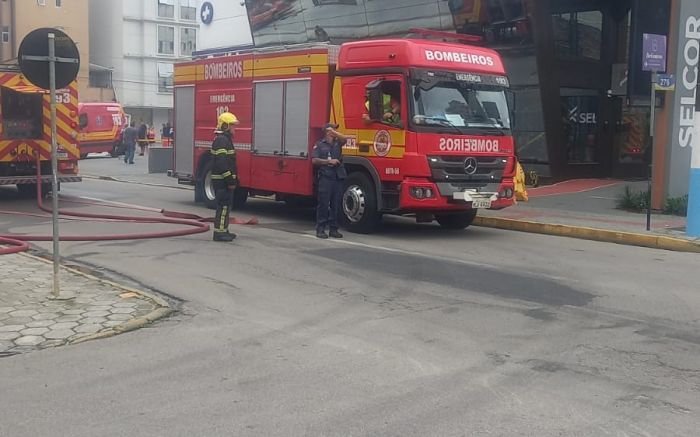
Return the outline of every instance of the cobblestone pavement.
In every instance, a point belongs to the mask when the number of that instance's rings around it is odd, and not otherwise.
[[[124,324],[142,319],[167,304],[154,298],[122,288],[114,284],[64,268],[61,272],[61,293],[75,297],[69,300],[51,300],[53,266],[40,258],[22,254],[0,256],[0,357],[74,342],[96,334],[118,333]]]

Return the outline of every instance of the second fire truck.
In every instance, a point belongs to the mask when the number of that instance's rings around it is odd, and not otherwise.
[[[51,190],[51,147],[50,100],[48,91],[36,87],[27,81],[16,67],[7,66],[0,69],[0,185],[16,185],[20,193],[29,196],[36,194],[37,172],[37,164],[39,168],[44,194]],[[77,138],[78,122],[78,106],[77,85],[74,81],[67,89],[56,90],[58,160],[58,182],[76,182],[82,180],[78,173],[78,161],[80,154]]]
[[[373,232],[383,214],[413,215],[420,221],[436,220],[445,228],[465,228],[472,223],[478,209],[500,209],[513,204],[513,180],[516,164],[507,95],[509,83],[502,61],[497,52],[477,46],[423,39],[388,39],[346,43],[341,46],[311,45],[280,49],[261,49],[196,60],[175,65],[175,144],[174,169],[169,173],[183,183],[196,185],[195,200],[213,204],[214,193],[211,181],[212,160],[209,151],[218,114],[232,111],[242,123],[236,127],[235,141],[240,184],[235,193],[236,205],[242,204],[249,195],[275,195],[277,199],[288,201],[314,197],[316,179],[310,156],[314,144],[321,136],[320,128],[329,120],[339,124],[339,130],[350,139],[344,149],[344,162],[349,174],[343,190],[343,220],[350,231]],[[399,115],[390,121],[383,115],[389,101]]]

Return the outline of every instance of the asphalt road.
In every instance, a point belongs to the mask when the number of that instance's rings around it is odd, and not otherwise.
[[[347,235],[343,241],[320,241],[312,237],[312,213],[257,199],[240,216],[259,216],[261,225],[234,227],[240,238],[232,245],[212,243],[208,234],[165,240],[62,244],[68,262],[100,266],[108,274],[169,294],[181,312],[146,329],[103,340],[0,359],[0,436],[298,436],[393,436],[694,436],[700,428],[700,274],[698,255],[477,228],[448,233],[433,225],[421,225],[395,218],[376,236]],[[63,193],[207,214],[192,203],[190,191],[86,179],[82,184],[65,185]],[[127,232],[154,226],[62,221],[66,233]],[[49,231],[47,218],[0,215],[0,229],[18,232]],[[0,190],[0,209],[32,210],[31,202],[19,200],[8,190]]]

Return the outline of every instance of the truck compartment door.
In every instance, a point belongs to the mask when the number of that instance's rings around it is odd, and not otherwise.
[[[175,109],[174,120],[175,123],[174,128],[175,137],[174,146],[174,171],[181,175],[194,175],[194,160],[195,104],[195,88],[191,86],[183,86],[174,88]]]
[[[310,194],[309,171],[309,156],[310,81],[306,80],[259,82],[255,83],[255,102],[251,182],[252,188],[268,191],[298,194]]]

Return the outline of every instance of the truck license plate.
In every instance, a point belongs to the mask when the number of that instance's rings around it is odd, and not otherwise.
[[[489,199],[474,199],[472,203],[472,208],[479,209],[487,209],[491,207],[491,200]]]

